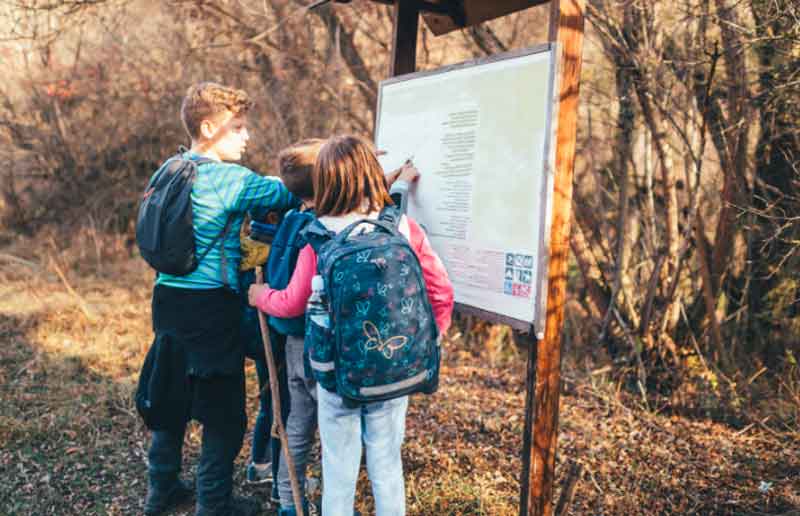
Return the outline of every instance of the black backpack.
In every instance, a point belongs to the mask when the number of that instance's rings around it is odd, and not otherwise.
[[[144,191],[138,213],[136,227],[136,239],[141,255],[149,265],[159,272],[179,276],[193,272],[218,241],[222,238],[223,283],[227,283],[226,278],[224,247],[224,237],[229,231],[233,218],[233,214],[229,215],[224,228],[201,254],[197,257],[193,224],[193,215],[191,193],[197,173],[197,168],[200,164],[214,162],[207,158],[187,159],[180,153],[166,161],[153,176]]]

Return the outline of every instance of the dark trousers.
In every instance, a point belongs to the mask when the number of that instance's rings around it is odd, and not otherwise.
[[[246,356],[254,361],[259,385],[259,412],[255,420],[252,439],[251,461],[260,464],[271,462],[273,478],[277,478],[281,451],[280,439],[271,436],[273,421],[272,395],[268,387],[265,392],[264,387],[269,384],[268,368],[256,309],[249,306],[244,307],[240,335],[243,342]],[[289,393],[286,366],[285,349],[286,336],[279,334],[270,327],[268,328],[271,347],[278,371],[279,392],[281,399],[281,412],[283,424],[286,424],[289,411]],[[239,275],[239,285],[243,298],[243,303],[247,306],[246,297],[249,286],[256,280],[253,271],[246,271]]]
[[[201,453],[196,474],[197,499],[198,505],[211,508],[227,503],[232,493],[232,477],[234,461],[242,446],[245,426],[236,421],[211,421],[203,425]],[[182,425],[178,428],[152,432],[152,440],[148,458],[149,465],[148,469],[151,488],[161,491],[168,491],[176,482],[181,469],[182,450],[186,425]],[[193,381],[211,384],[204,386],[210,389],[225,389],[229,392],[243,390],[243,378],[221,377],[207,380],[195,379]],[[241,387],[237,387],[231,383],[240,383]]]
[[[264,386],[269,384],[268,368],[265,359],[259,358],[254,358],[259,385],[260,394],[259,403],[259,412],[256,418],[253,430],[251,457],[252,462],[263,463],[271,461],[272,465],[273,478],[277,478],[281,451],[281,444],[279,438],[270,436],[274,418],[271,392],[268,387],[265,391]],[[290,406],[290,395],[288,385],[285,354],[285,337],[276,333],[270,328],[270,339],[278,373],[279,390],[281,401],[281,415],[283,424],[286,425]],[[262,347],[261,353],[263,357],[263,345],[259,342]],[[248,357],[252,356],[248,353]]]
[[[239,334],[242,309],[238,295],[222,289],[194,290],[158,286],[154,289],[153,304],[154,331],[159,335],[168,335],[181,343],[186,354],[186,372],[171,371],[175,374],[184,374],[187,382],[187,400],[173,400],[175,411],[188,412],[190,418],[199,421],[203,426],[201,453],[196,474],[197,506],[211,509],[229,504],[232,491],[232,477],[234,461],[241,448],[246,427],[245,400],[244,353]],[[179,477],[186,422],[154,431],[148,458],[148,469],[150,488],[161,492],[170,491]]]

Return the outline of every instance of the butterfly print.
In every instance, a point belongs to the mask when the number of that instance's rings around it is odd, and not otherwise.
[[[359,301],[355,303],[357,314],[360,316],[365,316],[368,314],[370,306],[370,302],[368,301]]]
[[[367,263],[368,260],[371,254],[371,250],[366,250],[364,251],[358,252],[356,255],[356,262],[359,263]]]
[[[382,353],[386,359],[391,359],[395,351],[404,347],[408,343],[408,338],[402,335],[394,336],[384,340],[378,328],[371,321],[364,321],[363,326],[364,333],[367,337],[365,344],[365,350],[376,350]]]

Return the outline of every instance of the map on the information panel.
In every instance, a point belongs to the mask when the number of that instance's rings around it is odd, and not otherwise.
[[[534,328],[541,338],[544,325],[552,179],[555,69],[553,46],[547,45],[435,70],[396,77],[380,83],[376,146],[387,153],[380,158],[385,171],[393,170],[410,158],[422,174],[412,187],[407,213],[424,226],[432,245],[443,260],[455,289],[457,308],[524,329]]]

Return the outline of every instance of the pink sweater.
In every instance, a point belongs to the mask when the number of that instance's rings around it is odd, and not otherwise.
[[[432,248],[423,230],[413,219],[405,217],[406,224],[401,223],[400,231],[408,238],[412,248],[420,261],[428,295],[440,333],[444,333],[449,328],[454,304],[453,288],[443,264]],[[317,258],[312,246],[308,245],[300,251],[295,271],[286,289],[278,290],[266,288],[256,300],[257,307],[262,311],[271,315],[284,318],[295,317],[304,314],[308,298],[311,294],[311,280],[317,270]],[[326,224],[325,217],[321,221],[329,227],[334,224]]]

